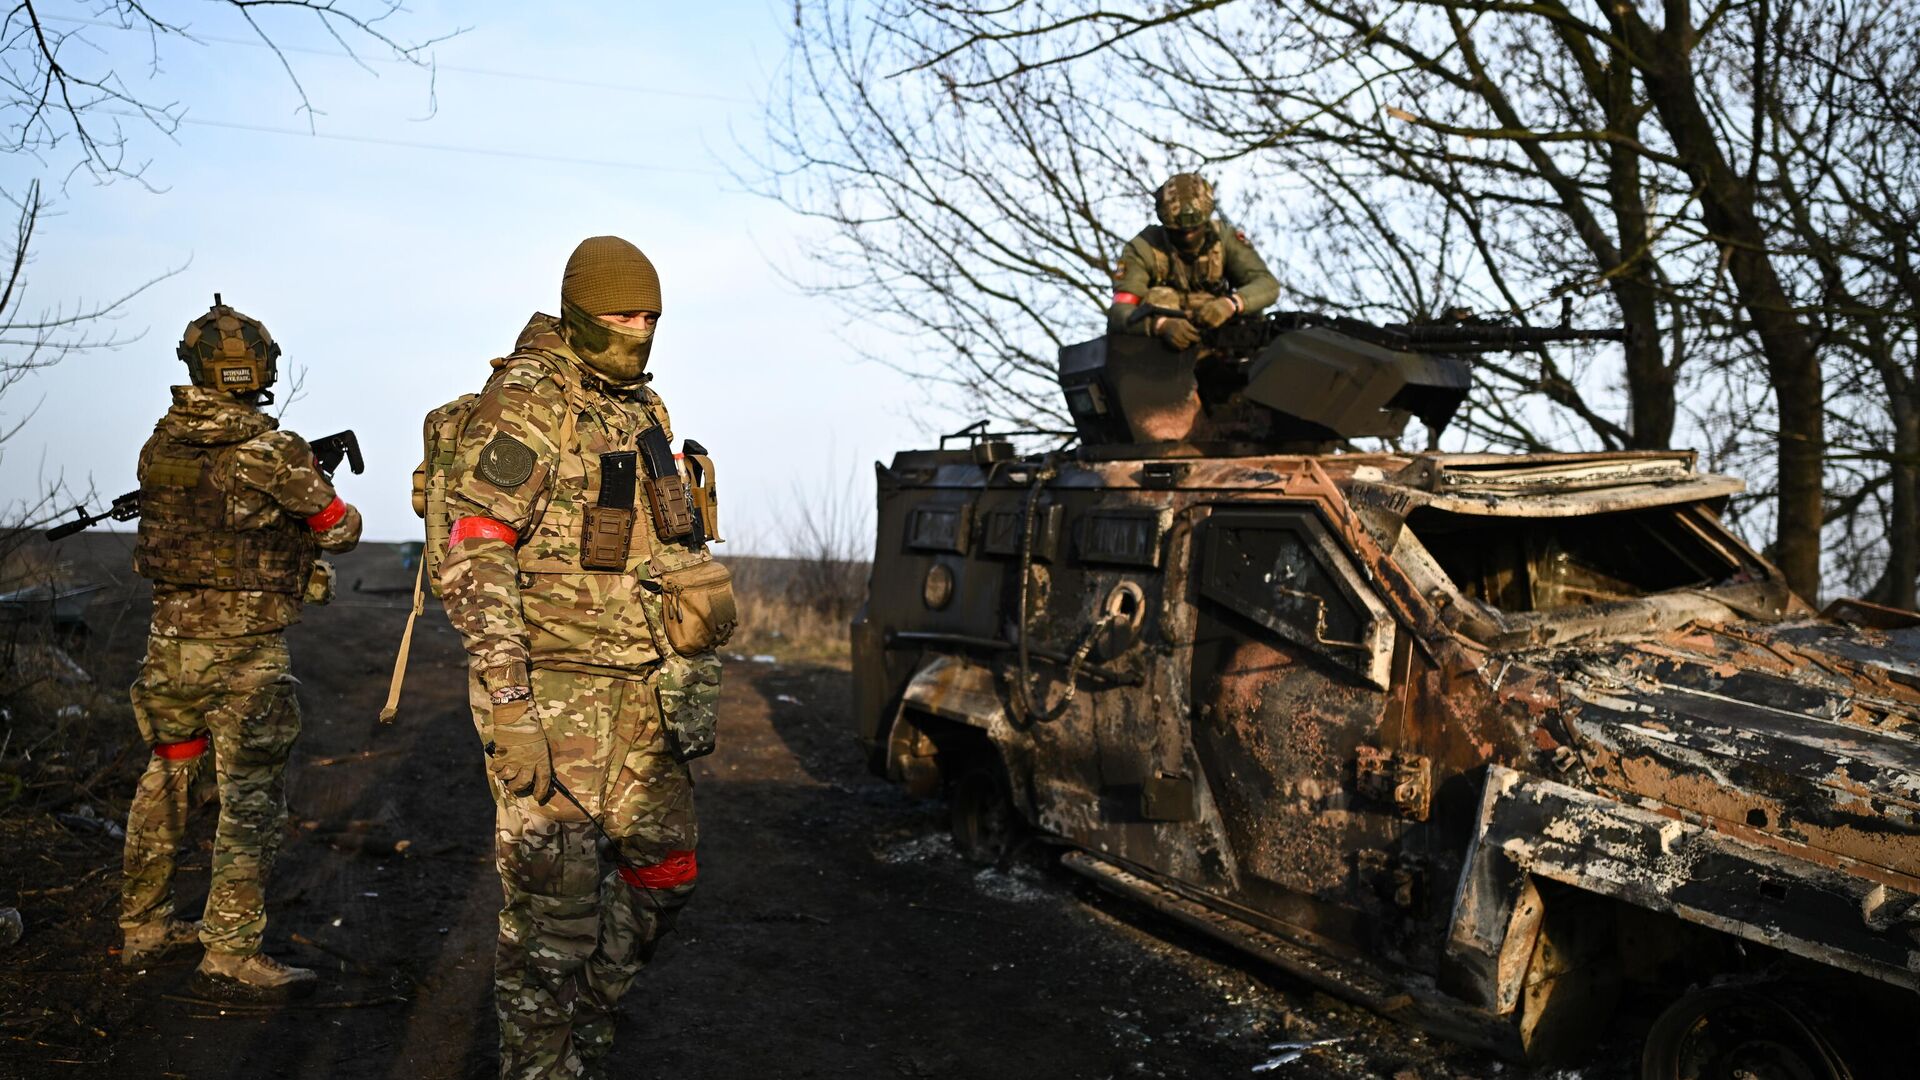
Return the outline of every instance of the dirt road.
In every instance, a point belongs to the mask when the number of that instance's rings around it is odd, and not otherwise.
[[[1400,1080],[1524,1075],[1472,1053],[1442,1046],[1301,990],[1079,884],[1037,854],[1004,870],[967,864],[945,839],[944,811],[868,777],[845,722],[846,673],[830,668],[744,657],[729,661],[718,752],[696,765],[701,833],[701,889],[656,963],[628,998],[617,1046],[624,1075],[696,1078],[875,1077],[1074,1078],[1248,1076],[1276,1042],[1343,1037],[1271,1072],[1282,1077]],[[0,901],[23,909],[28,937],[0,957],[0,1076],[484,1078],[496,1069],[488,992],[498,884],[489,858],[490,808],[464,699],[463,653],[436,609],[421,620],[401,720],[390,728],[375,723],[406,602],[399,594],[349,592],[296,627],[291,639],[306,726],[293,761],[293,828],[273,879],[268,950],[326,973],[317,999],[288,1010],[223,1010],[190,998],[191,961],[132,974],[111,955],[119,848],[112,836],[8,821]],[[96,636],[88,664],[108,687],[130,681],[145,628],[146,599],[129,586],[91,611]],[[341,560],[342,585],[399,586],[407,580],[393,548],[375,545]],[[204,895],[210,815],[202,815],[182,876],[184,906],[194,910]],[[99,537],[88,550],[104,568],[124,567],[124,540]],[[98,814],[124,813],[126,790],[101,793]],[[1615,1069],[1558,1074],[1610,1080]]]

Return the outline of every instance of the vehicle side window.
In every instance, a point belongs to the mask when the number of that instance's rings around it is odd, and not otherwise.
[[[1199,585],[1201,595],[1384,688],[1391,658],[1392,622],[1352,563],[1311,509],[1252,509],[1215,512],[1205,524]]]

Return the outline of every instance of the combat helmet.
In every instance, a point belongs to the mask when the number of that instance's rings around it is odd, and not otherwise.
[[[277,379],[277,360],[282,351],[262,323],[224,304],[219,293],[214,293],[214,302],[208,312],[189,323],[177,349],[177,356],[188,365],[191,382],[197,386],[241,393],[264,391]]]
[[[1180,173],[1171,177],[1156,190],[1156,210],[1161,223],[1171,229],[1187,230],[1204,226],[1211,218],[1215,208],[1215,197],[1211,185],[1200,175],[1193,173]]]

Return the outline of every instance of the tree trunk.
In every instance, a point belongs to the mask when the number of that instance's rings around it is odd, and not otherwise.
[[[1886,569],[1870,598],[1876,602],[1907,609],[1916,609],[1916,594],[1920,577],[1920,404],[1911,393],[1901,394],[1896,387],[1892,400],[1894,461],[1891,465],[1891,520],[1888,534],[1889,556]]]
[[[1677,412],[1674,375],[1665,358],[1657,320],[1659,297],[1652,279],[1650,229],[1642,185],[1639,155],[1624,144],[1609,147],[1608,193],[1620,237],[1619,255],[1625,265],[1609,280],[1629,336],[1623,347],[1630,408],[1630,449],[1664,449],[1670,446]],[[1623,55],[1615,54],[1608,76],[1608,104],[1609,126],[1638,141],[1640,133],[1640,109],[1632,99],[1632,71]]]
[[[1687,0],[1666,0],[1666,26],[1656,34],[1631,6],[1621,4],[1610,11],[1637,58],[1653,105],[1690,177],[1699,188],[1703,221],[1724,248],[1726,268],[1760,345],[1776,402],[1780,428],[1777,456],[1777,529],[1773,553],[1790,587],[1809,602],[1818,602],[1825,459],[1823,383],[1818,354],[1804,325],[1800,322],[1767,249],[1767,239],[1755,213],[1753,187],[1731,168],[1700,99],[1690,54],[1694,41]]]

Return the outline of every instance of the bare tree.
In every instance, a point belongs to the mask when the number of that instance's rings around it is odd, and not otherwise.
[[[1818,266],[1816,237],[1847,236],[1845,261],[1862,259],[1867,235],[1891,286],[1912,233],[1913,159],[1893,150],[1852,167],[1850,217],[1793,212],[1795,189],[1835,206],[1833,168],[1782,133],[1798,123],[1834,157],[1888,135],[1910,86],[1914,12],[1776,1],[1623,5],[1485,0],[1203,2],[1136,11],[1021,0],[988,6],[949,0],[893,0],[868,13],[834,0],[798,2],[788,83],[770,112],[777,150],[765,189],[829,224],[816,287],[936,344],[930,366],[988,400],[979,411],[1022,419],[1052,412],[1051,348],[1093,329],[1105,298],[1098,275],[1153,182],[1173,167],[1201,166],[1230,182],[1237,219],[1295,241],[1281,262],[1285,302],[1409,319],[1461,305],[1525,322],[1571,298],[1581,319],[1622,323],[1639,331],[1627,347],[1479,364],[1483,386],[1458,428],[1472,444],[1518,448],[1667,446],[1682,426],[1718,461],[1755,473],[1756,495],[1735,510],[1772,535],[1771,552],[1800,592],[1818,595],[1826,514],[1842,515],[1832,535],[1866,536],[1864,513],[1911,514],[1887,472],[1908,457],[1870,449],[1910,407],[1910,309],[1881,298],[1877,332]],[[1883,65],[1848,73],[1849,97],[1825,112],[1815,107],[1839,81],[1807,81],[1823,65]],[[1883,597],[1912,596],[1903,554],[1886,562]],[[1890,410],[1851,390],[1868,370],[1900,405]],[[1875,557],[1865,554],[1837,577],[1852,584]]]
[[[1845,3],[1759,5],[1751,50],[1740,55],[1742,79],[1753,100],[1744,144],[1776,250],[1789,267],[1790,302],[1805,315],[1828,370],[1826,405],[1833,423],[1828,438],[1829,544],[1848,583],[1878,601],[1912,608],[1920,572],[1920,339],[1920,271],[1914,250],[1920,236],[1920,126],[1910,107],[1920,88],[1920,15],[1908,7]]]
[[[18,162],[37,162],[65,183],[82,174],[95,183],[127,181],[149,186],[147,161],[129,156],[129,127],[175,137],[185,114],[185,103],[150,99],[110,63],[112,54],[91,37],[101,31],[145,34],[151,65],[158,67],[162,42],[200,43],[186,17],[140,0],[102,0],[56,5],[17,0],[0,15],[0,150]],[[47,185],[36,176],[19,189],[0,192],[17,210],[13,242],[0,287],[0,397],[29,375],[78,353],[120,347],[138,336],[112,333],[104,324],[123,312],[129,300],[175,270],[121,286],[107,298],[42,301],[30,298],[32,252],[50,204]],[[311,119],[315,109],[275,33],[296,18],[312,20],[348,55],[360,59],[362,49],[376,49],[430,72],[429,48],[443,38],[405,41],[388,28],[405,10],[397,0],[206,0],[196,8],[234,13],[278,58],[301,111]],[[7,515],[15,521],[32,522],[61,488],[57,477],[46,496]],[[0,445],[17,432],[27,417],[10,417],[0,425]]]

